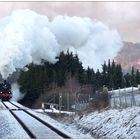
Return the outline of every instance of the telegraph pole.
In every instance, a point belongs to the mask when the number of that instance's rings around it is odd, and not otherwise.
[[[67,94],[67,111],[69,111],[69,91]]]
[[[62,101],[62,93],[59,93],[59,113],[61,113]]]

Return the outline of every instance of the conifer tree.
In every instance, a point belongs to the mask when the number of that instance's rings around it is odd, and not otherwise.
[[[135,74],[134,67],[132,67],[131,74],[131,86],[135,86],[136,84],[136,79]]]
[[[98,90],[99,89],[102,87],[102,81],[101,83],[102,79],[101,74],[99,70],[100,69],[98,69],[95,75],[95,86]]]
[[[136,83],[139,84],[140,84],[140,73],[138,69],[137,68],[136,77]]]
[[[102,74],[102,85],[108,85],[108,68],[106,64],[106,62],[104,62],[104,64],[102,66],[102,71],[103,69]]]
[[[86,80],[87,84],[91,84],[92,74],[92,72],[90,68],[88,67],[86,71],[87,76]]]
[[[117,87],[121,87],[120,88],[122,87],[123,75],[122,71],[121,66],[120,64],[117,64],[116,69],[116,83]]]

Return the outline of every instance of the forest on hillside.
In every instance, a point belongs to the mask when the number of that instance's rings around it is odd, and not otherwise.
[[[46,61],[42,60],[42,65],[36,65],[32,63],[31,64],[27,66],[28,70],[29,71],[21,71],[18,81],[18,82],[20,86],[20,90],[22,93],[26,93],[26,94],[22,100],[23,101],[29,100],[32,101],[36,100],[41,94],[44,94],[46,89],[50,91],[53,87],[52,85],[54,84],[60,87],[65,86],[65,83],[68,75],[72,77],[77,77],[75,78],[79,81],[80,85],[91,85],[94,87],[94,91],[99,90],[105,85],[106,86],[110,89],[116,89],[125,87],[136,86],[140,83],[140,73],[137,69],[135,72],[134,67],[132,67],[131,73],[123,74],[121,64],[117,64],[114,60],[112,62],[109,60],[103,64],[102,65],[102,69],[100,72],[99,69],[95,72],[94,69],[89,67],[86,69],[83,68],[82,63],[79,59],[77,54],[74,55],[72,52],[67,51],[67,53],[61,52],[59,56],[55,58],[58,60],[55,64],[50,63]]]

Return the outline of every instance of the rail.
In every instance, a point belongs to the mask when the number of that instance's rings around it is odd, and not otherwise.
[[[43,124],[47,127],[49,128],[63,138],[69,139],[72,138],[63,132],[59,130],[53,126],[42,119],[35,115],[25,109],[22,108],[15,104],[11,102],[8,103],[10,103],[16,107],[23,111],[37,120]],[[36,136],[34,137],[33,135],[32,138],[36,138]],[[11,111],[12,111],[12,110],[11,109]]]
[[[29,126],[26,126],[22,120],[16,115],[15,115],[13,111],[15,110],[13,109],[9,109],[9,107],[3,102],[2,101],[3,105],[7,108],[5,109],[8,109],[10,112],[19,123],[23,128],[27,134],[28,134],[30,138],[37,138],[30,130],[28,127]]]

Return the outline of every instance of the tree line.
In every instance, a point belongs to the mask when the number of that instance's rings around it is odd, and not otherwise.
[[[83,68],[82,63],[79,59],[77,54],[74,55],[72,52],[67,51],[67,53],[61,52],[59,56],[55,58],[58,60],[55,64],[50,63],[44,60],[42,60],[42,64],[40,65],[36,65],[32,63],[26,67],[29,69],[26,71],[22,70],[19,77],[18,82],[19,83],[21,92],[26,93],[26,94],[23,100],[26,100],[31,101],[38,98],[40,94],[44,94],[46,89],[50,89],[53,88],[52,84],[54,84],[60,87],[65,85],[66,80],[68,75],[72,77],[75,76],[81,85],[86,85],[88,84],[93,85],[94,89],[97,90],[101,89],[104,85],[108,87],[110,89],[114,89],[133,86],[138,86],[136,85],[140,83],[140,73],[137,69],[136,73],[133,67],[130,73],[123,74],[122,68],[120,64],[115,63],[114,59],[112,62],[109,60],[102,65],[102,69],[100,72],[99,69],[95,72],[94,69],[89,67],[86,69]]]

